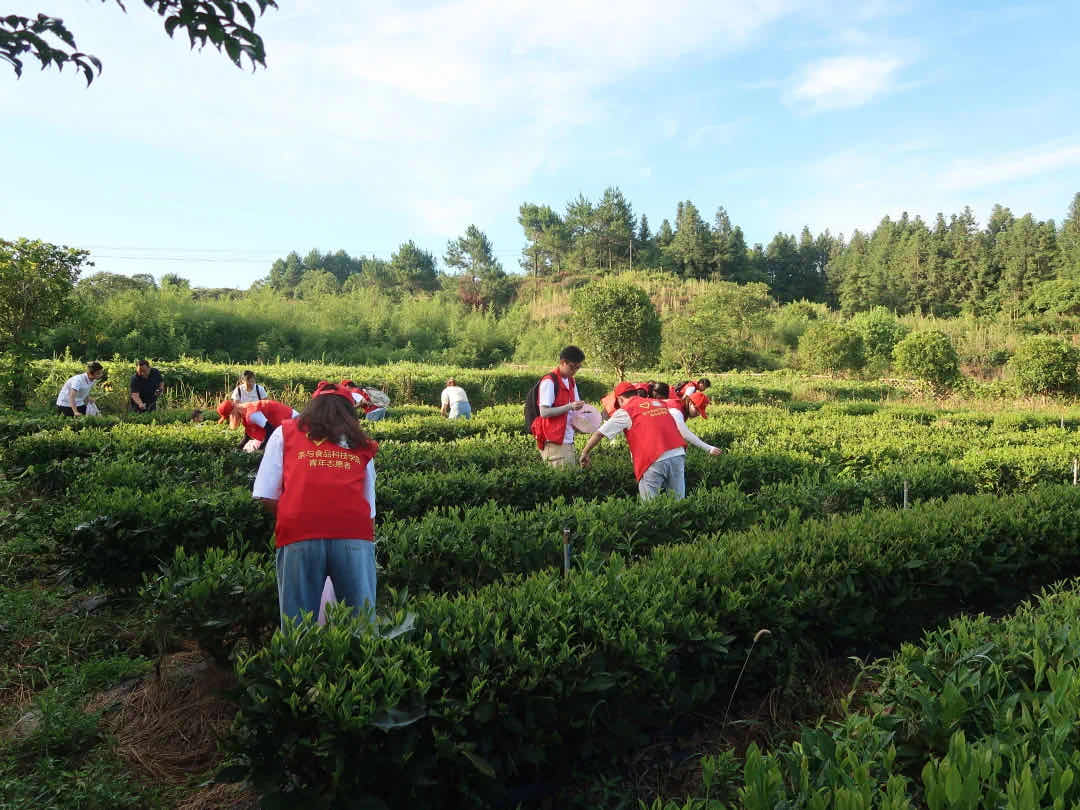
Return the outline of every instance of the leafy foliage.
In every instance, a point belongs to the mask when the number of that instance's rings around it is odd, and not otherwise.
[[[929,384],[936,394],[945,393],[959,377],[959,359],[955,348],[947,335],[937,330],[911,333],[901,340],[894,349],[894,358],[900,372],[911,374]]]
[[[587,356],[591,354],[613,367],[620,380],[625,378],[625,372],[632,367],[644,367],[655,362],[659,354],[661,338],[661,326],[659,316],[649,296],[641,289],[629,283],[615,279],[604,279],[587,285],[574,292],[571,300],[574,334],[579,335]]]
[[[240,68],[245,56],[252,66],[265,64],[265,51],[263,41],[254,31],[257,9],[259,16],[268,8],[278,6],[274,0],[143,0],[146,6],[163,18],[165,31],[171,38],[179,27],[187,32],[192,47],[210,44],[220,51],[224,50],[230,60]],[[18,77],[22,75],[24,53],[40,61],[43,69],[53,65],[62,70],[65,64],[71,64],[77,72],[81,72],[89,85],[102,68],[100,60],[93,56],[77,51],[74,36],[66,27],[61,19],[39,14],[33,19],[16,15],[0,16],[0,59],[9,63]],[[122,0],[116,0],[121,9],[126,9]],[[59,40],[59,47],[48,38]]]
[[[862,336],[849,326],[829,321],[816,321],[809,325],[799,340],[799,356],[809,368],[824,371],[857,371],[865,365],[865,351]]]
[[[1080,350],[1062,340],[1048,336],[1033,336],[1023,342],[1009,363],[1019,391],[1024,394],[1064,394],[1076,391],[1079,383],[1078,366],[1080,362]]]

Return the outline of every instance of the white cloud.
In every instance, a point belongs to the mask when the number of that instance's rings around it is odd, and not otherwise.
[[[1029,178],[1068,167],[1080,165],[1080,144],[1044,144],[1022,152],[1015,152],[1002,155],[988,155],[979,160],[958,160],[942,176],[940,184],[943,188],[961,190],[987,187]]]
[[[814,110],[828,110],[860,106],[889,91],[896,81],[896,73],[904,65],[900,59],[889,56],[872,57],[858,56],[845,56],[821,60],[806,67],[794,83],[788,94],[788,101],[795,104],[809,104]]]

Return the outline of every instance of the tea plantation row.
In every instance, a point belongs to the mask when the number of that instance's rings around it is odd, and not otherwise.
[[[1034,493],[1003,498],[969,495],[908,511],[870,513],[829,522],[809,521],[655,549],[648,559],[629,566],[614,556],[603,566],[563,579],[556,573],[537,573],[456,596],[429,595],[410,602],[409,633],[373,634],[339,614],[327,631],[305,624],[275,635],[268,646],[237,661],[241,710],[231,745],[262,792],[288,790],[286,800],[312,806],[371,795],[393,806],[447,807],[498,801],[512,785],[536,780],[576,758],[611,758],[674,715],[693,710],[730,691],[754,636],[764,627],[771,633],[749,662],[746,677],[760,685],[780,683],[811,656],[870,651],[894,644],[962,609],[1006,606],[1041,585],[1080,571],[1080,489],[1047,486]]]

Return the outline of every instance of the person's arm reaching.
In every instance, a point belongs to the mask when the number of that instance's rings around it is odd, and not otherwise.
[[[669,410],[678,428],[680,434],[685,441],[713,455],[720,455],[723,451],[705,442],[689,429],[681,413],[678,409],[673,408]]]
[[[253,497],[260,500],[264,506],[272,513],[276,514],[277,504],[282,492],[283,474],[283,435],[281,431],[275,431],[267,441],[253,487]]]

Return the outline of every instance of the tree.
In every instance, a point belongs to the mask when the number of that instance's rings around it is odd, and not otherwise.
[[[488,305],[506,306],[512,293],[512,286],[494,254],[492,244],[486,235],[472,224],[467,227],[465,234],[457,239],[449,241],[444,259],[446,266],[459,269],[459,294],[461,300],[476,310],[485,309]]]
[[[865,348],[861,335],[852,328],[843,324],[819,320],[809,325],[799,340],[798,351],[804,362],[811,369],[829,372],[845,370],[857,371],[865,365]]]
[[[893,354],[899,371],[910,374],[928,383],[936,396],[943,396],[960,376],[958,355],[948,335],[937,330],[910,333],[897,344]]]
[[[190,281],[182,277],[175,273],[167,273],[162,276],[161,281],[161,289],[170,289],[178,291],[190,292],[191,288]]]
[[[1079,385],[1078,366],[1080,362],[1080,351],[1065,341],[1048,335],[1037,335],[1028,338],[1020,345],[1008,365],[1014,376],[1015,383],[1020,393],[1027,395],[1038,394],[1061,394],[1074,393]]]
[[[75,287],[80,296],[89,295],[96,299],[105,299],[124,292],[133,290],[140,291],[156,287],[151,276],[144,274],[130,276],[100,271],[80,280]]]
[[[659,316],[647,293],[631,283],[612,278],[607,278],[586,285],[575,291],[571,298],[574,334],[579,336],[586,353],[613,367],[620,380],[625,379],[625,371],[633,366],[641,366],[654,364],[659,354],[661,339],[661,324]]]
[[[328,271],[319,269],[313,269],[305,272],[300,282],[296,287],[294,293],[298,298],[305,299],[334,294],[340,291],[340,286],[336,277]]]
[[[755,364],[756,359],[751,350],[752,335],[767,328],[769,312],[775,308],[775,301],[769,296],[767,284],[761,283],[737,284],[732,282],[712,282],[705,293],[665,324],[663,336],[663,362],[666,368],[678,368],[686,375],[705,369],[720,371]]]
[[[708,226],[701,217],[699,211],[691,201],[679,202],[675,231],[672,242],[665,251],[670,258],[677,273],[687,278],[704,279],[711,273],[714,259],[711,235]]]
[[[28,363],[30,352],[41,330],[53,324],[69,310],[74,284],[88,256],[88,251],[58,246],[36,240],[20,239],[14,242],[0,240],[0,345],[3,394],[13,407],[20,408],[25,406]]]
[[[223,50],[234,64],[241,68],[245,55],[253,67],[258,64],[265,67],[265,51],[263,41],[254,31],[257,9],[260,16],[270,7],[277,8],[275,0],[143,0],[146,6],[163,18],[165,31],[171,38],[178,27],[187,31],[191,47],[212,44],[219,52]],[[84,75],[88,86],[102,71],[102,62],[94,56],[78,51],[73,33],[66,27],[62,19],[39,13],[34,19],[13,14],[0,17],[0,59],[11,65],[17,77],[22,77],[23,55],[28,54],[41,63],[42,70],[54,64],[61,71],[66,64],[71,64],[76,72]],[[126,13],[126,7],[121,0],[115,1]]]
[[[535,278],[552,271],[560,271],[563,258],[569,250],[569,236],[564,222],[550,206],[524,203],[520,206],[518,221],[523,228],[528,245],[522,251],[521,266],[527,273],[531,271]]]
[[[1071,278],[1080,278],[1080,191],[1073,198],[1063,222],[1059,241],[1061,249],[1064,274]]]
[[[419,247],[411,240],[400,245],[397,251],[390,258],[390,269],[396,283],[408,292],[433,291],[439,287],[435,256]]]

